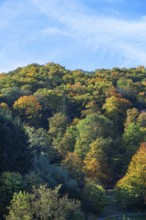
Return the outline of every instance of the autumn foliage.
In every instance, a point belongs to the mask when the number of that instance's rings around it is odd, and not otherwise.
[[[0,74],[0,197],[3,204],[0,207],[0,219],[7,215],[9,220],[13,214],[13,206],[20,215],[22,211],[31,216],[30,205],[28,199],[33,193],[33,185],[36,190],[45,188],[39,196],[45,196],[45,192],[54,193],[54,191],[49,191],[61,185],[60,194],[59,198],[63,198],[65,203],[69,199],[80,201],[82,209],[81,215],[86,213],[86,218],[90,211],[98,215],[105,205],[105,192],[103,188],[113,189],[115,186],[117,195],[123,207],[145,207],[146,201],[146,130],[146,67],[129,68],[97,69],[95,71],[69,70],[64,67],[54,63],[48,63],[45,65],[34,64],[24,67],[20,67],[8,73]],[[21,182],[20,187],[16,188],[17,182],[14,181],[16,176],[20,176]],[[36,195],[36,204],[41,205],[41,201]],[[23,207],[19,202],[23,199]],[[42,213],[46,211],[42,206]],[[7,196],[7,187],[10,190]],[[46,207],[49,204],[44,203]],[[16,208],[18,204],[20,209]]]
[[[133,206],[138,206],[143,205],[146,201],[146,143],[143,143],[140,147],[135,155],[133,156],[129,166],[126,174],[117,184],[116,189],[118,197],[124,207]]]

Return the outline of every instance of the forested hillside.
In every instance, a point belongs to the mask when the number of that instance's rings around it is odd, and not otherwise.
[[[121,205],[126,208],[133,207],[145,207],[146,199],[146,86],[146,69],[142,67],[127,69],[126,68],[100,69],[90,72],[79,70],[70,71],[59,65],[52,63],[44,65],[32,64],[7,73],[0,73],[0,219],[5,219],[9,220],[16,219],[69,220],[74,219],[79,220],[87,218],[89,213],[94,213],[97,217],[106,205],[105,189],[114,189]]]

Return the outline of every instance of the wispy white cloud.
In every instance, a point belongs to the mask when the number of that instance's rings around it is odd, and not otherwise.
[[[15,68],[18,66],[25,65],[33,61],[31,56],[33,53],[31,44],[38,37],[40,30],[39,24],[40,26],[39,19],[37,22],[37,15],[42,13],[35,10],[37,8],[31,2],[30,0],[24,0],[26,1],[21,0],[17,1],[18,0],[5,0],[2,2],[0,2],[0,38],[1,36],[0,45],[0,71],[7,71]],[[34,56],[33,62],[35,62],[35,58]]]
[[[123,16],[121,11],[116,10],[128,0],[43,0],[3,0],[3,4],[0,0],[0,34],[1,38],[0,45],[0,70],[7,70],[21,65],[25,65],[32,62],[44,63],[50,61],[58,62],[70,68],[74,68],[93,69],[99,67],[112,67],[113,65],[120,66],[146,65],[146,17],[140,17],[136,16],[134,20],[128,18],[128,16]],[[138,3],[138,0],[133,1]]]
[[[48,32],[54,32],[57,34],[63,34],[73,36],[76,41],[83,47],[96,52],[105,53],[112,53],[123,57],[121,65],[125,63],[131,65],[132,63],[136,64],[146,64],[146,18],[144,17],[139,18],[139,20],[128,20],[117,17],[99,13],[95,14],[90,13],[83,2],[75,0],[38,0],[32,0],[37,6],[40,10],[48,16],[58,21],[58,23],[63,24],[66,28],[66,30],[59,30],[55,28],[49,29],[48,28]],[[112,2],[115,0],[106,0],[106,2]]]
[[[71,38],[71,36],[68,32],[56,27],[51,27],[44,29],[40,32],[43,34],[47,36],[48,35],[57,35],[70,36]]]

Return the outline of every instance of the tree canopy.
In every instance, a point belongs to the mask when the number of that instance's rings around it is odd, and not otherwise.
[[[113,188],[116,184],[116,189],[122,204],[125,206],[133,206],[139,203],[145,206],[145,147],[146,135],[146,67],[129,68],[97,69],[91,72],[80,70],[69,70],[59,64],[51,63],[45,65],[31,64],[17,69],[4,74],[0,74],[0,183],[1,181],[0,189],[1,203],[4,203],[0,207],[0,219],[19,219],[21,211],[26,219],[38,218],[39,219],[53,219],[53,217],[48,217],[47,211],[40,206],[44,201],[44,207],[49,207],[56,208],[62,217],[62,219],[68,219],[70,215],[66,214],[78,209],[80,203],[80,216],[87,215],[92,212],[98,215],[105,205],[105,192],[103,188]],[[57,199],[56,206],[52,207],[53,206],[47,196],[53,195],[52,200]],[[60,191],[56,188],[61,185]],[[62,207],[65,204],[61,211],[58,207]],[[37,210],[41,210],[39,214]]]

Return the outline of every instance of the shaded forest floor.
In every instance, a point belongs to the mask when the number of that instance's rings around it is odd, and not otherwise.
[[[116,200],[114,196],[113,190],[107,190],[107,205],[106,207],[101,214],[99,218],[96,219],[99,220],[109,220],[107,219],[112,220],[112,219],[119,220],[130,220],[131,218],[125,216],[132,216],[133,220],[139,220],[144,219],[142,220],[146,219],[146,213],[138,213],[134,213],[130,211],[125,211]],[[136,218],[138,219],[134,218],[137,216],[143,216],[141,217]],[[145,216],[143,215],[145,214]]]
[[[106,192],[107,198],[107,205],[103,212],[101,214],[101,220],[102,218],[104,219],[106,217],[118,216],[122,216],[123,214],[123,210],[117,202],[114,196],[113,190],[107,190],[107,194]]]

